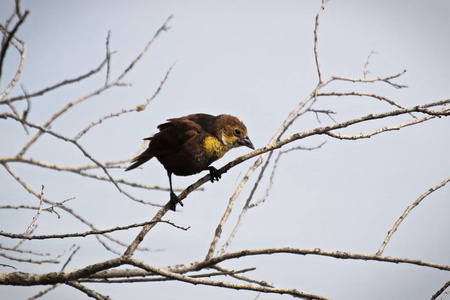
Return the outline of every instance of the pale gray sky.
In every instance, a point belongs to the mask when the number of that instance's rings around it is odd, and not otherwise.
[[[29,93],[92,69],[104,59],[106,34],[111,31],[110,47],[114,52],[111,76],[117,76],[141,50],[170,14],[170,30],[161,34],[144,58],[123,81],[134,83],[132,87],[116,88],[76,108],[53,124],[53,128],[71,137],[102,115],[141,104],[153,94],[171,65],[176,63],[162,91],[145,111],[106,121],[83,138],[82,145],[99,160],[104,161],[132,156],[139,147],[142,139],[156,132],[156,126],[168,118],[199,112],[235,115],[245,122],[255,147],[264,147],[291,110],[313,90],[317,82],[313,49],[314,20],[321,1],[23,1],[22,7],[31,11],[17,35],[28,44],[27,62],[21,82]],[[249,212],[229,251],[284,246],[365,253],[375,253],[395,221],[417,197],[449,176],[450,122],[447,118],[358,141],[339,141],[324,137],[303,140],[290,145],[314,146],[327,141],[320,150],[291,152],[280,159],[271,194],[265,203]],[[324,79],[335,76],[361,77],[367,56],[374,50],[369,67],[371,77],[384,77],[408,70],[396,83],[408,85],[408,89],[395,89],[386,84],[353,85],[336,82],[325,91],[363,91],[388,97],[406,107],[450,98],[450,90],[450,1],[379,1],[335,0],[328,3],[320,21],[319,50]],[[337,299],[429,299],[449,278],[445,272],[415,266],[282,255],[274,255],[257,258],[245,258],[224,264],[231,269],[258,267],[249,275],[286,288],[293,288]],[[166,217],[181,226],[192,226],[187,232],[163,225],[157,227],[144,239],[143,246],[165,251],[136,254],[148,263],[162,266],[204,259],[218,222],[231,195],[254,159],[232,169],[217,183],[203,185],[205,191],[191,193],[180,213],[169,213]],[[102,229],[149,220],[157,210],[133,203],[118,192],[113,185],[79,179],[76,175],[49,171],[22,164],[10,164],[37,191],[44,183],[46,196],[56,201],[76,196],[70,206]],[[385,250],[384,255],[413,258],[448,265],[450,260],[449,221],[449,187],[435,192],[408,216]],[[255,299],[256,293],[176,283],[90,286],[115,299]],[[85,94],[103,83],[104,75],[34,100],[29,120],[37,123],[45,121],[66,103]],[[334,110],[338,122],[368,114],[392,110],[390,106],[375,99],[353,98],[320,98],[317,108]],[[92,237],[73,241],[29,242],[28,246],[44,252],[58,253],[75,242],[82,247],[68,268],[77,268],[112,257]],[[73,166],[89,163],[73,147],[46,136],[28,153],[29,157]],[[2,120],[0,127],[1,156],[14,155],[28,139],[21,125]],[[1,205],[15,203],[36,204],[36,200],[20,187],[4,169],[0,168]],[[53,215],[40,216],[38,233],[83,231],[88,229],[64,213],[60,220]],[[116,175],[152,184],[168,185],[165,169],[154,159],[141,170]],[[0,211],[0,229],[24,232],[34,212]],[[295,122],[286,135],[333,123],[323,115],[320,125],[311,113]],[[43,288],[0,287],[0,293],[8,299],[26,299]],[[85,296],[70,287],[59,287],[43,299],[79,299]],[[403,116],[384,123],[376,122],[342,131],[346,133],[367,132],[380,126],[393,125],[409,119]],[[229,233],[250,190],[249,184],[238,201],[223,236]],[[133,191],[137,196],[163,203],[168,200],[168,193]],[[238,148],[212,165],[219,167],[250,149]],[[201,176],[174,177],[174,186],[185,188]],[[13,1],[1,1],[0,16],[2,23],[12,11]],[[23,266],[23,271],[40,272],[59,270],[59,266]],[[4,75],[15,70],[14,50],[10,49],[11,58],[4,67]],[[130,230],[115,235],[129,243],[138,232]],[[256,199],[264,194],[271,173],[267,173]],[[261,295],[259,299],[282,299],[290,296]],[[0,263],[11,263],[1,258]]]

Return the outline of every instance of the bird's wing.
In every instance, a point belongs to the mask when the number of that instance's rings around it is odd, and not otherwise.
[[[215,121],[214,121],[216,117],[212,115],[201,113],[196,113],[198,114],[193,114],[178,118],[171,119],[167,120],[170,122],[163,124],[162,124],[157,128],[163,127],[168,125],[171,126],[176,125],[180,123],[189,123],[191,126],[193,122],[194,123],[200,126],[201,130],[206,132],[210,134],[213,132],[213,128],[215,123]]]
[[[160,131],[152,137],[151,142],[149,148],[153,156],[157,156],[172,153],[178,151],[187,141],[196,136],[206,134],[202,126],[188,118],[179,118],[175,119],[170,119],[169,122],[159,125],[158,128]]]

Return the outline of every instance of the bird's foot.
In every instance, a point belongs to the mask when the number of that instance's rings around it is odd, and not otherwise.
[[[179,203],[182,207],[183,205],[183,204],[179,198],[174,194],[176,193],[171,192],[170,195],[170,209],[174,211],[176,211],[176,205]]]
[[[210,166],[209,168],[208,166],[208,171],[209,169],[211,179],[210,179],[213,184],[214,180],[218,182],[221,177],[221,175],[218,170],[214,167]]]

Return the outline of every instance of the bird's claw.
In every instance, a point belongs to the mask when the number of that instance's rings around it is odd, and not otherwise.
[[[183,205],[183,204],[179,198],[174,194],[176,193],[171,192],[170,195],[170,209],[174,211],[176,211],[176,205],[179,203],[182,207]]]
[[[208,169],[210,173],[210,179],[213,184],[214,180],[218,182],[221,177],[221,175],[218,170],[214,167],[210,166],[209,168],[208,166]]]

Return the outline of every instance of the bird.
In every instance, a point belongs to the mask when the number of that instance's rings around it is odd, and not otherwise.
[[[217,169],[210,165],[221,157],[232,148],[244,146],[255,149],[248,135],[247,129],[244,123],[237,118],[231,115],[223,114],[215,116],[208,114],[198,113],[176,118],[168,119],[166,123],[161,124],[157,126],[158,132],[152,136],[144,139],[149,141],[148,148],[143,152],[132,159],[131,164],[125,171],[134,169],[148,161],[154,157],[161,163],[166,170],[169,179],[170,193],[170,209],[175,211],[177,204],[183,205],[173,191],[172,184],[172,174],[179,176],[187,176],[199,173],[205,170],[210,172],[210,182],[219,181],[221,176]]]

